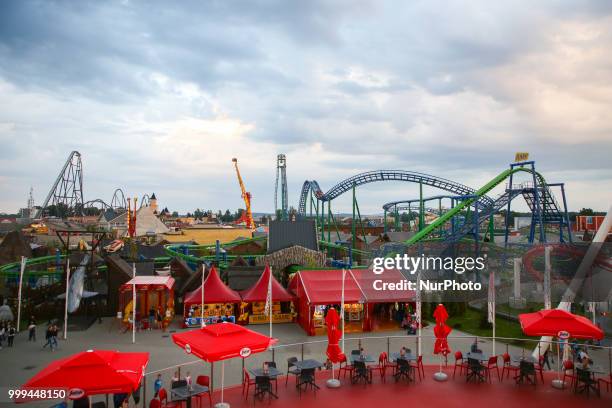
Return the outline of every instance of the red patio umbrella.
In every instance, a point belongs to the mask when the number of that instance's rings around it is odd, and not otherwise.
[[[332,377],[328,382],[329,387],[337,387],[340,385],[339,381],[334,378],[333,364],[340,362],[340,358],[342,351],[339,345],[339,341],[342,336],[342,332],[338,329],[339,317],[336,309],[332,307],[328,311],[325,319],[327,328],[328,344],[326,352],[327,355],[332,364]]]
[[[434,346],[434,354],[439,354],[445,357],[451,352],[450,348],[448,344],[447,338],[452,330],[445,322],[448,318],[448,313],[443,305],[439,304],[436,308],[433,314],[436,321],[436,325],[434,328],[434,332],[436,339]],[[447,379],[447,375],[442,372],[442,361],[440,357],[440,368],[439,372],[435,374],[434,378],[439,381],[443,381]]]
[[[533,336],[543,336],[558,337],[566,341],[571,337],[578,339],[596,339],[601,340],[604,336],[603,330],[596,326],[589,320],[583,316],[575,315],[562,309],[546,309],[531,313],[519,314],[519,320],[523,331],[526,335]],[[563,388],[564,384],[560,377],[560,365],[559,346],[557,352],[557,380],[553,380],[553,386],[559,388]]]
[[[68,396],[78,397],[102,394],[130,393],[136,390],[139,386],[149,359],[149,353],[143,352],[123,352],[104,350],[89,350],[71,356],[54,361],[29,380],[22,388],[60,388],[67,389]]]
[[[601,340],[604,336],[603,330],[595,325],[589,320],[582,316],[576,315],[561,309],[547,309],[532,313],[519,314],[519,320],[523,331],[526,335],[533,336],[550,336],[555,337],[561,331],[568,332],[570,337],[578,339],[594,339]]]
[[[238,325],[228,322],[224,322],[185,332],[173,334],[172,339],[178,346],[184,349],[187,353],[195,355],[205,361],[212,363],[236,357],[246,358],[252,354],[262,352],[268,349],[271,345],[275,344],[277,340]],[[222,364],[222,387],[221,402],[223,402],[223,393],[224,367]]]

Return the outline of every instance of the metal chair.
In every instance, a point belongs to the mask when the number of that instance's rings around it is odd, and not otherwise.
[[[320,388],[315,383],[315,368],[309,368],[307,369],[302,369],[299,375],[298,380],[296,386],[298,389],[301,398],[302,386],[306,391],[310,387],[316,394],[316,390]]]
[[[298,357],[291,357],[287,359],[287,371],[286,380],[286,384],[287,386],[288,382],[289,375],[294,375],[296,379],[296,383],[297,383],[297,379],[300,373],[300,369],[294,364],[298,362]]]
[[[590,371],[579,368],[576,368],[576,380],[574,384],[574,393],[586,393],[588,399],[590,395],[591,390],[595,391],[597,396],[600,397],[600,391],[599,382],[592,377]]]
[[[521,384],[526,381],[536,386],[537,384],[537,376],[535,366],[532,362],[522,360],[519,365],[519,373],[516,379],[516,384]]]
[[[273,396],[276,397],[276,396],[272,391],[272,385],[269,376],[256,376],[254,381],[255,385],[254,400],[253,398],[254,403],[258,398],[261,402],[267,393],[268,395],[269,402]]]
[[[491,356],[488,360],[485,370],[486,372],[488,381],[491,382],[491,370],[494,369],[497,371],[498,381],[501,381],[501,378],[499,370],[498,361],[498,356]]]
[[[353,374],[351,378],[351,384],[355,384],[363,380],[364,381],[364,385],[372,382],[372,371],[366,366],[365,362],[361,361],[356,361],[353,363],[354,369]]]
[[[469,382],[473,380],[478,383],[485,382],[485,377],[483,373],[484,369],[479,360],[471,358],[468,358],[468,369],[466,378],[466,382]]]
[[[456,351],[454,355],[455,359],[455,363],[453,371],[453,379],[455,376],[457,367],[459,367],[460,371],[460,375],[462,375],[464,368],[467,372],[467,363],[464,359],[461,351]]]
[[[410,382],[415,380],[415,366],[410,364],[407,360],[403,359],[397,359],[397,369],[394,375],[396,383],[401,379],[405,379]]]
[[[278,392],[278,382],[276,377],[270,377],[270,381],[275,383],[275,392]],[[275,368],[277,368],[276,362],[272,361],[268,361],[268,362],[263,363],[268,365],[268,367]]]

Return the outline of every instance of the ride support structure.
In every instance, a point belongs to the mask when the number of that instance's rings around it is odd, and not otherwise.
[[[287,186],[286,163],[286,158],[285,154],[277,154],[277,168],[276,172],[275,193],[274,202],[275,200],[275,214],[282,220],[288,220],[288,190]],[[280,191],[281,205],[279,210],[278,202],[279,190],[279,180],[280,182]]]

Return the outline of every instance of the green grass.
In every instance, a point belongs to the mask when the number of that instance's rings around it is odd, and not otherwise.
[[[492,328],[482,327],[482,322],[486,315],[486,311],[479,311],[468,307],[462,316],[450,316],[447,323],[450,327],[460,331],[478,336],[487,337],[492,337]],[[512,321],[497,317],[496,322],[496,337],[503,337],[535,340],[533,337],[529,337],[524,335],[518,322]],[[510,341],[511,344],[516,344],[520,345],[524,343],[522,341]]]

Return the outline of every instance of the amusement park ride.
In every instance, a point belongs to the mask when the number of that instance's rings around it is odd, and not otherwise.
[[[235,222],[238,224],[244,223],[248,229],[253,229],[255,226],[251,210],[251,193],[246,191],[238,166],[238,162],[237,158],[233,158],[232,161],[234,165],[241,190],[243,199],[245,203],[245,209],[240,218]]]

